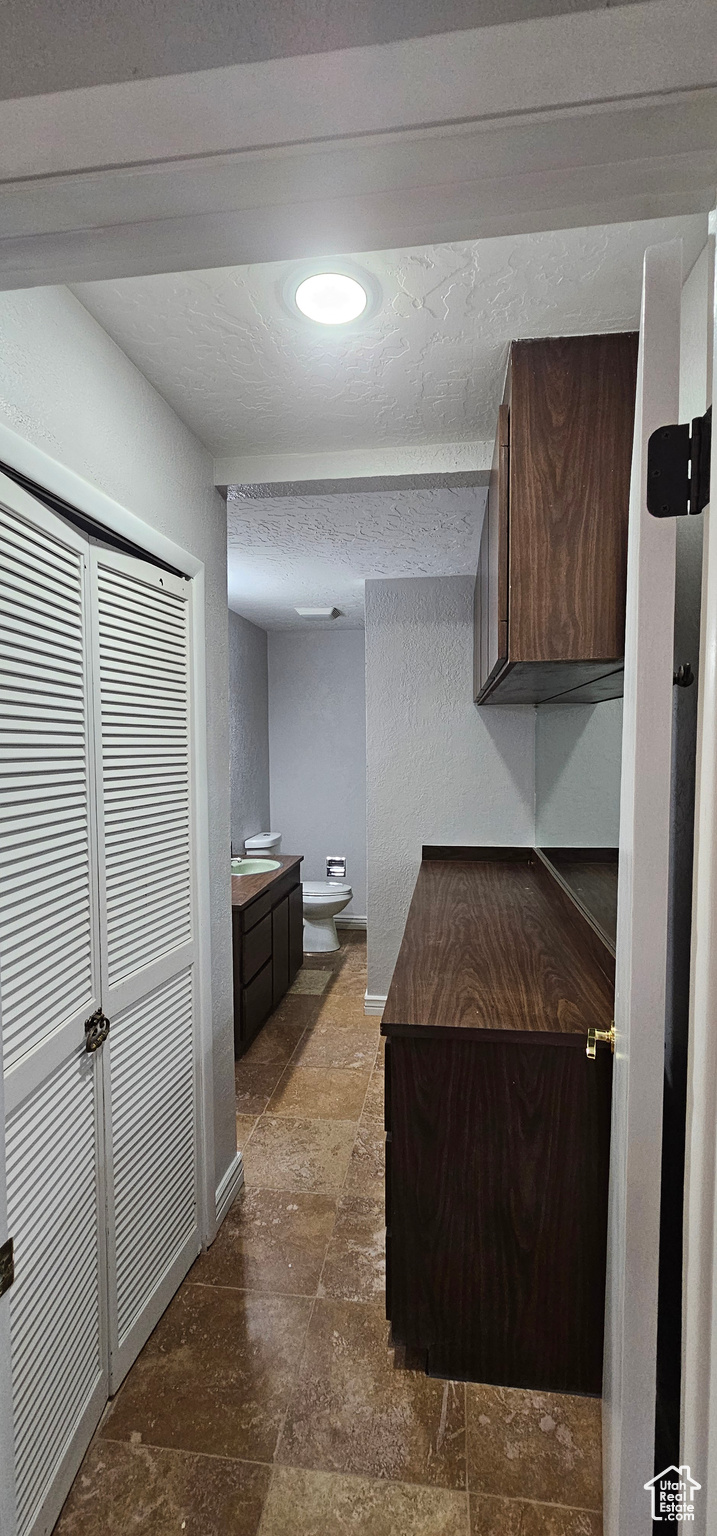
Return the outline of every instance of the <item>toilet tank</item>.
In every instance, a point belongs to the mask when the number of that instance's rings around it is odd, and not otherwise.
[[[263,832],[245,839],[245,851],[247,855],[257,856],[267,854],[275,856],[280,853],[281,841],[281,833]]]

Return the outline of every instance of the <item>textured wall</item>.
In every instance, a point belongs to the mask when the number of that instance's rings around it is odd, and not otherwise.
[[[59,462],[66,465],[204,562],[206,582],[206,630],[213,1013],[215,1082],[215,1156],[217,1183],[235,1155],[229,880],[229,763],[225,508],[213,486],[211,459],[187,428],[67,289],[38,288],[0,295],[0,420]]]
[[[473,579],[461,577],[366,582],[367,810],[369,909],[369,993],[386,994],[419,867],[422,843],[474,843],[530,845],[534,827],[534,712],[532,707],[477,709],[472,700]]]
[[[229,680],[231,771],[231,838],[235,850],[239,852],[244,838],[270,829],[267,633],[238,614],[229,612]]]
[[[332,622],[332,630],[364,626],[364,579],[421,575],[464,575],[476,572],[486,493],[486,489],[476,486],[409,489],[255,498],[230,489],[227,505],[228,541],[228,582],[230,603],[256,623],[271,628],[297,629],[296,606],[338,607],[342,616]]]
[[[346,855],[347,877],[355,894],[346,915],[366,915],[366,739],[364,639],[363,631],[309,630],[302,632],[269,632],[269,714],[272,829],[282,832],[284,850],[303,854],[302,876],[306,879],[326,879],[326,855]]]
[[[618,846],[622,728],[622,699],[591,705],[543,705],[536,710],[535,789],[536,841],[539,846]]]

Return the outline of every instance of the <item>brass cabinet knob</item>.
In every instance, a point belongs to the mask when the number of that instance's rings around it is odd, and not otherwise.
[[[593,1028],[588,1029],[586,1047],[586,1056],[593,1061],[596,1057],[597,1046],[598,1042],[609,1043],[614,1055],[616,1034],[614,1022],[609,1030],[600,1030]]]

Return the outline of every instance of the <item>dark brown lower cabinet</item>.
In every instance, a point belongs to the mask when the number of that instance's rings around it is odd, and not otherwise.
[[[609,1030],[613,1012],[615,955],[535,849],[426,849],[383,1017],[386,1040],[386,1166],[387,1310],[395,1343],[406,1346],[435,1375],[529,1389],[599,1395],[602,1375],[612,1064],[610,1046],[599,1044],[593,1059],[586,1054],[588,1029]]]
[[[513,1037],[505,1042],[391,1038],[387,1048],[387,1229],[390,1248],[388,1306],[394,1340],[425,1352],[427,1370],[437,1375],[519,1387],[592,1394],[601,1392],[608,1167],[612,1057],[602,1049],[593,1062],[576,1046],[521,1044]]]
[[[235,1057],[242,1055],[287,991],[303,962],[303,908],[299,858],[281,860],[288,867],[247,900],[241,900],[242,887],[236,879],[232,887],[238,887],[238,898],[232,907]]]

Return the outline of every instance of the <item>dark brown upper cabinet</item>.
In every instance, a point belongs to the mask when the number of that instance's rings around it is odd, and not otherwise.
[[[504,398],[500,410],[475,590],[474,698],[478,704],[539,703],[558,698],[566,702],[595,702],[620,696],[623,690],[628,511],[637,365],[637,333],[515,341],[511,347]]]

